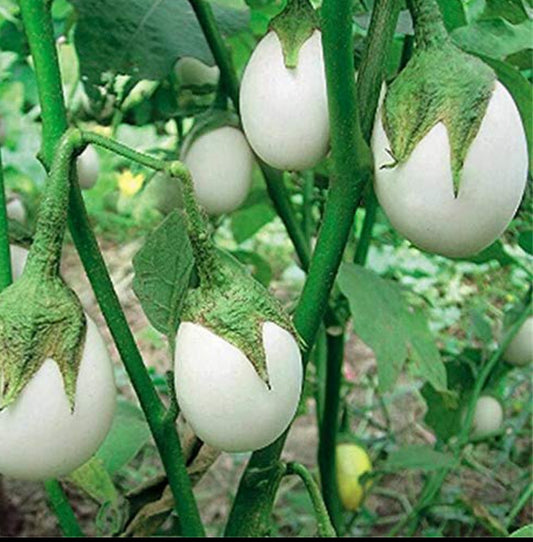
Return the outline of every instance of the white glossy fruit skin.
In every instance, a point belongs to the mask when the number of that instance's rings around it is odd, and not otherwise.
[[[22,202],[19,198],[15,198],[7,204],[6,208],[8,219],[15,220],[22,223],[25,222],[27,216],[25,208]]]
[[[282,170],[304,170],[314,167],[327,153],[329,146],[329,119],[325,73],[321,42],[321,33],[316,30],[300,49],[298,66],[294,69],[286,69],[279,39],[275,32],[269,32],[256,47],[244,72],[241,88],[240,101],[241,116],[245,133],[254,151],[269,165]]]
[[[29,252],[24,248],[17,245],[10,244],[11,264],[13,281],[14,280],[18,279],[21,275],[26,263],[28,256]]]
[[[82,189],[91,189],[97,182],[100,169],[100,162],[99,157],[94,147],[89,145],[77,159],[77,168],[79,184]]]
[[[475,409],[472,427],[472,436],[479,437],[481,438],[498,430],[501,426],[503,422],[503,410],[501,405],[497,400],[490,396],[481,396],[478,400]]]
[[[514,365],[521,366],[531,363],[533,360],[533,317],[529,317],[524,323],[503,354],[503,359],[507,362]]]
[[[64,390],[62,378],[56,363],[50,359],[46,360],[15,402],[0,413],[0,474],[15,478],[29,480],[43,480],[66,475],[83,464],[96,452],[110,429],[115,408],[116,393],[112,365],[104,342],[94,322],[87,317],[87,336],[78,376],[74,412],[72,413]]]
[[[406,163],[391,169],[382,169],[383,165],[390,164],[392,159],[387,151],[390,145],[381,121],[381,109],[377,116],[372,141],[375,164],[375,189],[380,203],[395,229],[421,249],[451,257],[463,257],[475,254],[495,241],[507,227],[519,206],[527,180],[528,154],[525,134],[518,110],[508,91],[498,81],[477,135],[468,150],[461,178],[458,198],[454,197],[447,130],[442,123],[437,124],[416,147]]]
[[[194,57],[182,57],[175,63],[175,74],[182,85],[189,86],[197,86],[210,85],[215,86],[218,81],[220,72],[218,66],[209,66]]]
[[[254,156],[242,132],[236,128],[225,126],[206,133],[197,138],[187,150],[182,159],[191,172],[195,191],[198,201],[209,215],[218,215],[232,212],[242,204],[248,195],[252,182],[252,176],[254,164]]]
[[[240,350],[202,326],[184,321],[180,326],[176,340],[175,384],[179,406],[198,437],[211,446],[227,452],[240,452],[256,450],[267,446],[283,433],[295,415],[301,392],[303,373],[300,352],[294,337],[274,323],[266,322],[263,327],[263,343],[266,350],[268,371],[271,384],[270,391],[259,377],[252,365]]]

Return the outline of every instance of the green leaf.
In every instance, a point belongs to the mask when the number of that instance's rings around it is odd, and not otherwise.
[[[396,472],[403,469],[413,469],[422,470],[427,472],[453,466],[455,464],[455,460],[452,455],[439,452],[428,446],[418,445],[407,446],[391,453],[385,462],[381,467],[381,470]]]
[[[241,209],[232,214],[231,221],[232,232],[237,243],[241,244],[259,231],[264,226],[272,221],[277,215],[270,205],[261,203]]]
[[[125,400],[122,400],[117,403],[117,409],[111,429],[104,442],[96,454],[96,456],[110,475],[113,475],[130,462],[150,439],[151,435],[149,428],[142,412],[137,406]]]
[[[110,475],[103,465],[101,459],[94,457],[69,475],[67,480],[84,491],[101,506],[96,521],[97,527],[100,533],[107,533],[114,534],[120,531],[127,516],[123,507],[123,501],[112,480]]]
[[[237,250],[230,253],[237,258],[240,262],[249,267],[253,276],[262,284],[266,287],[268,287],[272,279],[272,269],[268,262],[257,253],[243,250]]]
[[[452,32],[451,36],[456,45],[468,52],[486,56],[495,59],[503,60],[508,56],[519,52],[531,48],[531,37],[533,30],[533,21],[528,19],[518,24],[514,25],[501,18],[493,18],[495,19],[477,21],[467,26],[459,28]]]
[[[81,74],[89,84],[101,84],[106,74],[122,74],[131,75],[138,79],[160,80],[167,76],[176,60],[182,56],[193,56],[205,63],[213,65],[213,57],[189,2],[170,0],[70,0],[77,10],[78,20],[75,31],[75,44],[79,56]],[[224,34],[231,35],[249,26],[249,10],[245,7],[234,9],[217,2],[212,5],[215,16]]]
[[[442,13],[446,29],[450,32],[459,27],[461,27],[467,24],[466,14],[465,13],[463,3],[461,0],[437,0]]]
[[[474,377],[468,364],[458,359],[445,364],[449,391],[438,391],[429,384],[425,384],[421,391],[428,408],[424,420],[427,425],[432,428],[439,439],[446,442],[453,436],[459,433],[462,425],[463,407],[466,403],[467,398],[474,385]]]
[[[521,248],[529,254],[533,254],[533,230],[528,230],[520,233],[518,240],[518,243]]]
[[[140,301],[146,315],[155,329],[172,339],[174,338],[178,327],[180,310],[188,289],[193,265],[193,255],[183,216],[180,211],[173,211],[156,230],[149,235],[144,246],[136,255],[133,260],[135,275],[133,283],[133,289]]]
[[[502,17],[514,24],[519,23],[527,19],[529,15],[525,6],[523,0],[486,0],[486,6],[482,16],[483,19],[488,19],[496,17]]]
[[[446,387],[446,372],[433,338],[428,328],[426,320],[419,310],[411,310],[403,296],[399,285],[392,281],[383,279],[373,272],[355,264],[342,264],[339,275],[339,285],[342,292],[348,299],[352,315],[355,332],[365,343],[373,349],[377,359],[380,391],[390,390],[396,381],[407,359],[411,361],[410,368],[416,375],[429,381],[436,388],[443,391]]]
[[[509,535],[509,537],[524,537],[531,538],[533,535],[533,524],[529,524],[520,528]]]

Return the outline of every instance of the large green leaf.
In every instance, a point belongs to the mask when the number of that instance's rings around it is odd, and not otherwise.
[[[518,24],[514,25],[502,18],[495,18],[493,19],[476,21],[470,25],[459,28],[452,32],[452,38],[457,45],[468,52],[483,55],[492,58],[502,60],[509,56],[524,50],[531,48],[531,38],[533,30],[533,21],[528,19]]]
[[[140,301],[144,311],[154,328],[171,339],[175,336],[179,322],[179,316],[181,307],[188,289],[193,265],[192,248],[187,233],[184,218],[180,211],[174,211],[165,220],[147,239],[145,245],[136,255],[133,260],[135,275],[133,283],[133,289]]]
[[[75,485],[83,490],[95,501],[101,506],[96,519],[96,524],[100,534],[114,534],[120,531],[127,516],[125,506],[126,504],[117,490],[109,473],[104,466],[102,460],[97,457],[94,457],[68,476],[68,482]]]
[[[509,535],[509,537],[526,537],[530,538],[533,537],[533,524],[529,524],[520,528]]]
[[[455,459],[451,455],[439,452],[428,446],[418,445],[411,445],[400,449],[391,453],[383,465],[381,465],[380,470],[395,472],[405,469],[414,469],[426,471],[427,472],[455,465]]]
[[[231,226],[233,234],[238,244],[242,243],[251,237],[256,233],[264,226],[272,221],[277,215],[270,205],[263,203],[259,203],[255,205],[241,209],[232,214],[231,221]]]
[[[213,58],[195,15],[188,1],[184,0],[71,0],[78,14],[78,21],[75,32],[75,42],[80,61],[81,74],[88,83],[99,84],[105,79],[104,74],[122,74],[131,75],[138,79],[160,80],[168,75],[174,62],[181,56],[193,56],[208,64],[213,64]],[[249,26],[249,10],[245,6],[235,9],[222,2],[215,2],[212,6],[217,20],[223,33],[230,35]]]
[[[425,423],[432,428],[439,439],[445,442],[458,433],[462,425],[463,409],[474,384],[474,378],[469,364],[458,359],[445,364],[449,391],[437,391],[431,384],[425,384],[421,391],[427,405],[428,409],[424,419]]]
[[[525,20],[530,16],[528,13],[528,8],[531,12],[532,7],[527,8],[525,4],[527,0],[485,0],[486,2],[485,10],[482,14],[482,18],[487,18],[502,17],[514,24],[520,23]]]
[[[378,363],[379,386],[381,391],[390,390],[396,381],[408,358],[411,362],[410,368],[416,375],[428,381],[437,389],[442,390],[446,389],[446,372],[433,338],[428,328],[426,319],[419,310],[414,310],[409,307],[398,284],[392,281],[383,279],[373,272],[355,264],[343,264],[339,274],[339,287],[349,302],[355,331],[361,339],[373,349]]]
[[[117,409],[111,429],[106,439],[95,455],[102,463],[107,472],[112,475],[119,471],[122,467],[126,465],[137,455],[140,450],[151,438],[151,434],[147,423],[141,411],[136,405],[124,400],[120,400],[117,405]]]

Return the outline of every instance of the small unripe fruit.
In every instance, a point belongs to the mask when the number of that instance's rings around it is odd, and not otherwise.
[[[180,83],[184,86],[190,86],[201,87],[205,85],[215,86],[218,82],[220,72],[218,66],[208,66],[196,58],[192,57],[182,57],[175,63],[175,73]]]
[[[299,52],[297,67],[289,69],[285,65],[281,44],[277,34],[273,31],[269,32],[256,47],[243,75],[240,98],[241,116],[245,133],[251,146],[260,158],[273,167],[283,170],[303,170],[312,168],[325,157],[329,147],[329,117],[324,64],[321,41],[321,32],[317,30],[303,45]]]
[[[27,216],[25,207],[21,200],[17,197],[9,202],[6,207],[7,215],[9,219],[17,221],[23,223],[26,221]]]
[[[254,157],[246,139],[239,129],[229,126],[224,126],[199,135],[185,150],[182,160],[190,170],[198,203],[211,215],[218,215],[234,211],[245,201],[251,187],[254,162]]]
[[[533,317],[529,317],[524,323],[512,340],[506,349],[503,355],[503,359],[507,362],[514,365],[521,366],[531,363],[533,360]]]
[[[87,190],[92,188],[96,184],[100,170],[100,161],[97,152],[90,144],[77,159],[77,169],[79,184],[81,188]]]
[[[503,422],[503,410],[501,404],[497,400],[490,396],[481,396],[476,403],[472,427],[472,436],[482,438],[500,429]]]
[[[270,321],[263,324],[263,340],[270,383],[270,389],[258,375],[251,363],[239,349],[201,325],[189,322],[181,322],[176,341],[175,368],[175,384],[178,401],[181,410],[199,438],[212,447],[229,452],[240,452],[256,450],[269,445],[285,431],[296,412],[301,391],[303,374],[300,351],[297,342],[291,334]]]
[[[351,511],[357,511],[365,495],[371,485],[369,480],[365,484],[361,484],[360,478],[363,474],[372,471],[372,465],[369,457],[366,451],[361,447],[352,443],[342,443],[337,445],[336,450],[336,466],[337,486],[339,491],[339,495],[344,508]]]

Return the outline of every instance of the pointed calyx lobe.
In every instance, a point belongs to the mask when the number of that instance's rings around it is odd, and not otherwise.
[[[59,266],[67,216],[69,189],[69,176],[75,154],[82,148],[81,136],[75,129],[65,134],[58,146],[39,212],[37,227],[32,246],[22,276],[0,294],[0,410],[15,401],[28,383],[48,358],[56,362],[63,378],[65,393],[73,410],[74,406],[77,378],[86,336],[86,319],[81,305],[74,292],[70,290],[59,275]]]
[[[266,360],[266,355],[263,339],[263,324],[268,321],[273,322],[292,334],[297,341],[298,335],[290,319],[277,299],[272,296],[264,287],[251,276],[246,268],[231,255],[223,251],[217,250],[216,257],[218,271],[210,283],[202,285],[188,294],[182,314],[182,320],[200,324],[242,351],[251,363],[258,375],[266,385],[270,386]]]
[[[290,0],[285,10],[272,20],[270,27],[277,35],[281,44],[284,57],[285,66],[289,69],[297,67],[300,49],[313,33],[320,25],[318,15],[308,0]]]
[[[459,190],[461,172],[470,146],[478,132],[497,81],[493,70],[478,59],[461,51],[452,43],[443,26],[440,14],[431,9],[433,0],[426,3],[416,0],[411,2],[411,10],[414,17],[417,49],[406,67],[388,89],[384,103],[382,121],[390,143],[393,163],[384,167],[394,167],[407,161],[414,149],[435,125],[442,122],[447,129],[451,154],[451,168],[456,196]],[[418,4],[431,7],[428,12]]]
[[[0,409],[4,408],[16,400],[21,392],[47,359],[53,359],[57,364],[63,379],[65,392],[72,409],[74,408],[77,377],[84,346],[86,333],[86,319],[80,303],[75,294],[64,283],[60,277],[42,277],[24,273],[17,282],[6,289],[0,296]]]

